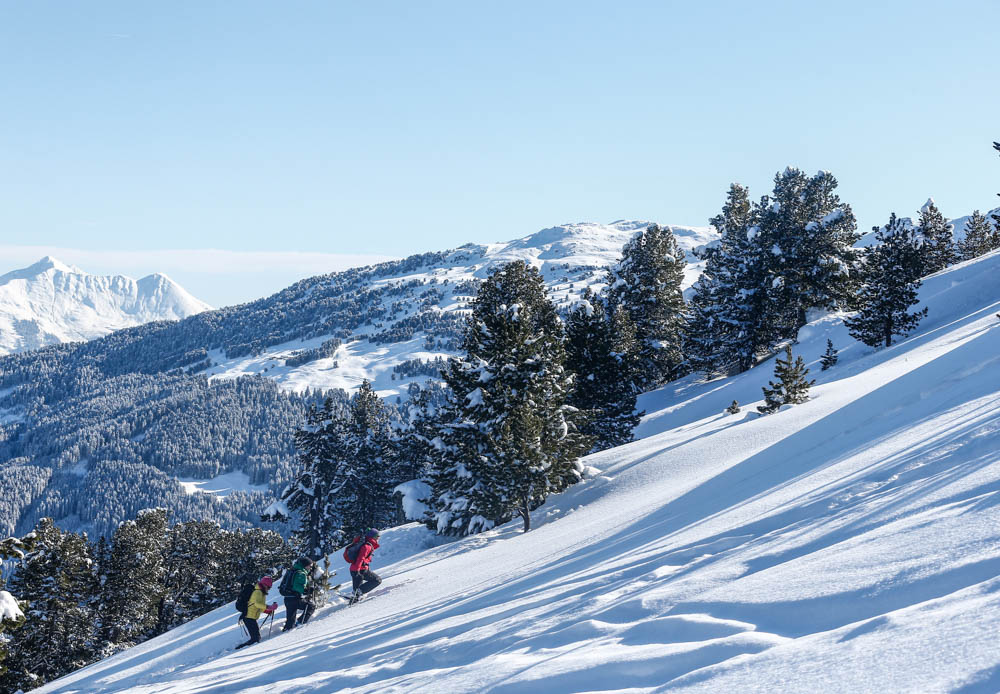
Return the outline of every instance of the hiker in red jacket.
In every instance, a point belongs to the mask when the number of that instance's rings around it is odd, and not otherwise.
[[[382,579],[369,569],[374,550],[379,548],[378,539],[381,533],[374,529],[369,529],[365,534],[365,539],[358,551],[356,558],[349,568],[353,583],[354,594],[349,603],[353,604],[363,599],[364,595],[380,585]]]

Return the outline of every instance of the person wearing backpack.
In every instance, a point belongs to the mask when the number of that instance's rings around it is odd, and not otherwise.
[[[366,594],[381,584],[381,578],[369,569],[373,552],[379,548],[378,540],[380,536],[379,530],[369,529],[364,536],[364,540],[359,545],[354,559],[350,566],[350,572],[353,583],[353,595],[349,604],[354,604],[363,599]],[[347,551],[354,549],[352,544]]]
[[[290,570],[285,573],[279,586],[279,593],[283,596],[286,609],[286,620],[282,631],[290,631],[296,624],[296,614],[300,609],[302,613],[299,623],[306,624],[312,612],[312,605],[303,598],[309,587],[311,570],[314,562],[307,557],[301,557],[295,562]]]
[[[241,612],[240,620],[248,632],[249,640],[236,646],[236,650],[260,642],[260,632],[257,620],[262,614],[272,615],[277,607],[277,601],[268,606],[266,602],[266,595],[273,583],[270,576],[265,575],[255,584],[247,584],[241,591],[236,603],[237,610]]]

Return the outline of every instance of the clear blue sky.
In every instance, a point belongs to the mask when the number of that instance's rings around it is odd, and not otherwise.
[[[476,241],[507,240],[556,223],[641,218],[676,224],[707,224],[734,179],[750,186],[754,197],[767,192],[774,173],[788,165],[833,171],[865,230],[894,211],[909,215],[931,195],[949,217],[1000,204],[1000,160],[990,146],[1000,135],[1000,2],[677,3],[659,2],[277,2],[0,0],[0,249],[20,246],[146,252],[166,249],[285,250],[311,253],[399,256]],[[202,297],[217,304],[262,293],[260,279],[254,285]]]

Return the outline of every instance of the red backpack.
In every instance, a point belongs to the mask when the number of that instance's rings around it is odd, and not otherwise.
[[[363,536],[357,536],[352,540],[351,544],[346,547],[343,554],[344,559],[350,564],[353,564],[356,560],[361,547],[364,543],[365,539]]]

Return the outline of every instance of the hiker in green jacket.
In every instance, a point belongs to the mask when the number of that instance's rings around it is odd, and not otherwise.
[[[301,557],[295,562],[290,570],[285,573],[279,586],[279,592],[283,596],[286,609],[286,620],[282,631],[288,631],[296,625],[296,613],[302,609],[302,615],[298,621],[303,624],[307,622],[313,611],[313,605],[304,598],[310,588],[313,561],[307,557]]]

